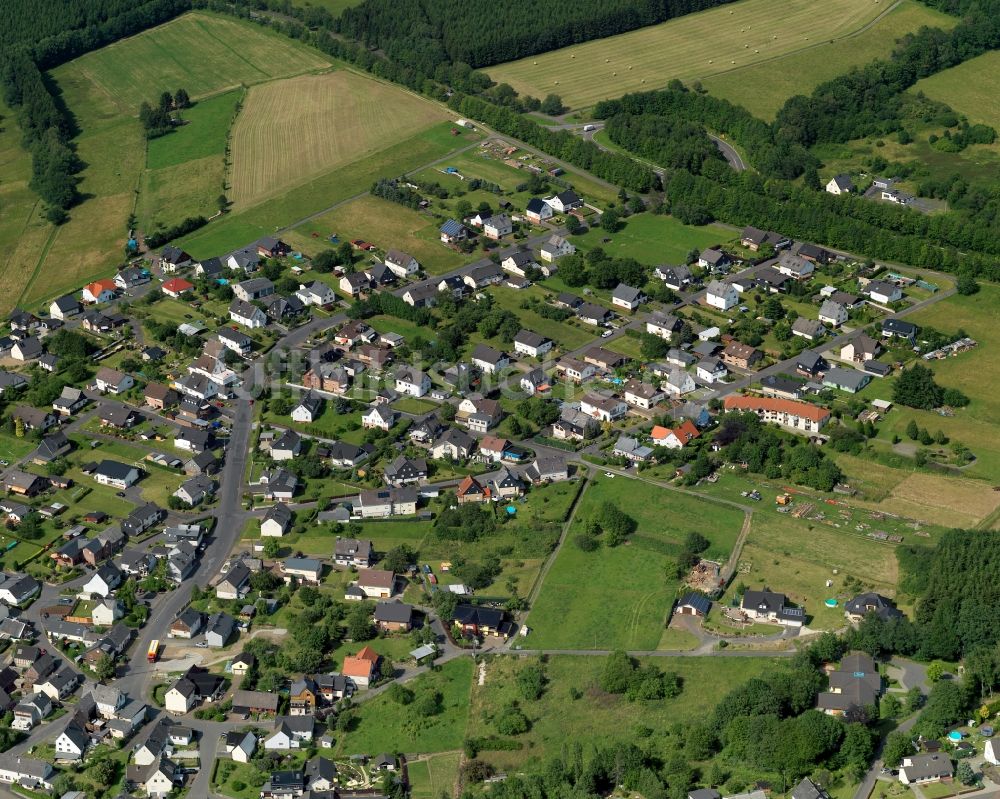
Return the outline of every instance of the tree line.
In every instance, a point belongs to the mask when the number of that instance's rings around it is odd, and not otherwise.
[[[605,130],[612,142],[658,164],[671,168],[681,168],[700,175],[704,161],[721,159],[722,155],[702,126],[695,124],[680,116],[620,113],[608,118]]]
[[[0,8],[0,85],[5,103],[15,111],[17,122],[22,131],[22,141],[32,158],[31,188],[45,201],[47,218],[57,224],[66,220],[68,210],[78,199],[76,174],[82,166],[70,142],[74,126],[64,108],[49,91],[41,71],[175,16],[190,7],[190,0],[152,0],[136,5],[128,0],[13,0]]]

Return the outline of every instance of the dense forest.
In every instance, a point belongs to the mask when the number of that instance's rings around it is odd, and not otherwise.
[[[520,0],[510,0],[499,7],[466,0],[366,0],[359,5],[345,10],[334,26],[338,32],[368,46],[383,50],[391,59],[417,67],[429,75],[441,62],[462,63],[478,68],[636,29],[723,4],[732,0],[554,0],[541,4]]]
[[[666,90],[628,94],[619,99],[599,102],[593,111],[596,118],[609,120],[608,131],[613,141],[667,166],[672,166],[645,152],[615,138],[610,120],[619,114],[652,115],[695,123],[732,138],[746,151],[748,159],[759,172],[768,177],[795,178],[816,161],[800,144],[775,137],[770,125],[756,118],[748,111],[727,101],[704,94],[687,90],[680,81],[673,80]],[[647,136],[657,135],[656,130],[648,130]],[[659,145],[647,143],[646,147],[655,148]]]
[[[721,153],[701,126],[687,121],[678,115],[664,116],[650,114],[634,115],[624,113],[614,115],[608,119],[605,129],[611,141],[656,163],[671,168],[685,169],[695,174],[700,174],[705,160],[722,160]]]
[[[860,69],[856,68],[841,76],[818,86],[809,97],[798,95],[789,99],[776,115],[775,128],[777,136],[807,146],[820,142],[843,142],[880,132],[898,130],[906,99],[902,93],[921,79],[968,60],[1000,45],[1000,0],[975,0],[962,9],[964,18],[951,32],[925,27],[903,38],[889,59],[877,60]]]

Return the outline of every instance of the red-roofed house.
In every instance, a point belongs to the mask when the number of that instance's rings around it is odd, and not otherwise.
[[[757,414],[762,421],[774,423],[797,430],[808,432],[817,432],[826,424],[830,417],[830,413],[827,409],[808,403],[777,398],[730,395],[724,398],[724,406],[726,410],[751,411]]]
[[[465,477],[461,482],[457,488],[456,493],[458,504],[475,503],[480,503],[489,501],[491,493],[489,488],[482,485],[475,478],[470,475]]]
[[[379,661],[379,655],[369,647],[365,646],[356,655],[345,657],[341,675],[353,681],[358,688],[367,688],[377,677],[376,669]]]
[[[82,291],[82,300],[86,303],[101,303],[109,301],[116,295],[117,286],[112,278],[95,281],[85,286]]]
[[[681,448],[700,435],[696,426],[689,420],[685,420],[673,429],[657,425],[651,430],[651,436],[655,445],[675,449]]]
[[[190,291],[194,288],[193,284],[182,278],[173,278],[162,283],[162,291],[169,296],[176,298],[180,297],[181,295]]]

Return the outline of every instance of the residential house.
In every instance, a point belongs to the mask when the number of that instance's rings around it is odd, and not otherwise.
[[[917,785],[945,781],[951,781],[953,777],[953,766],[949,754],[942,752],[907,755],[903,758],[899,768],[899,781],[905,785]]]
[[[102,460],[93,471],[91,476],[100,484],[107,485],[124,490],[135,484],[141,477],[140,471],[137,467],[110,460]]]
[[[522,496],[524,493],[524,483],[518,476],[504,465],[489,481],[490,487],[493,495],[502,499],[510,499]]]
[[[670,289],[676,291],[684,290],[693,283],[693,277],[690,268],[685,265],[670,266],[663,265],[655,267],[654,274],[658,279],[663,281],[665,286]],[[718,271],[724,271],[721,266]],[[726,258],[728,267],[728,255]]]
[[[276,258],[284,256],[291,252],[291,248],[283,241],[274,237],[266,236],[257,240],[251,247],[255,248],[258,255],[265,258]]]
[[[553,235],[540,249],[540,256],[543,262],[552,263],[566,255],[570,255],[576,253],[576,247],[570,242],[563,237],[558,235]]]
[[[366,645],[355,656],[348,656],[344,658],[341,674],[353,682],[356,687],[364,689],[369,687],[377,678],[378,674],[377,669],[380,658],[378,654]]]
[[[790,606],[784,594],[777,593],[765,590],[760,591],[747,589],[744,593],[741,602],[741,609],[745,615],[756,621],[775,622],[782,626],[801,627],[805,622],[805,613],[803,608]]]
[[[506,636],[508,625],[505,621],[503,611],[495,608],[465,604],[459,604],[454,610],[451,621],[460,629],[463,634],[479,637],[490,636]]]
[[[493,374],[505,368],[509,365],[509,359],[506,354],[484,344],[477,344],[473,351],[471,359],[473,364],[485,373]]]
[[[216,334],[218,340],[225,348],[234,352],[242,357],[246,357],[250,355],[252,351],[254,342],[250,336],[238,330],[226,327],[217,329]]]
[[[828,193],[839,195],[853,193],[856,189],[849,175],[845,173],[841,173],[832,177],[826,184],[825,189]]]
[[[31,361],[40,358],[44,353],[42,345],[39,339],[35,335],[17,340],[10,348],[10,357],[16,361],[25,362]]]
[[[592,303],[584,302],[576,308],[576,315],[578,319],[586,324],[597,326],[601,326],[606,325],[613,315],[611,311],[604,307]]]
[[[100,406],[99,419],[103,426],[116,428],[120,430],[126,430],[131,428],[142,421],[143,417],[129,406],[116,403],[105,402]]]
[[[723,351],[722,356],[723,362],[728,366],[734,367],[746,370],[751,369],[763,358],[763,353],[759,350],[753,347],[734,340],[729,343]]]
[[[624,384],[624,398],[626,403],[632,406],[646,410],[650,410],[664,398],[664,392],[652,384],[641,382],[631,378]]]
[[[603,370],[610,370],[622,365],[628,360],[626,356],[600,346],[593,346],[586,350],[583,355],[584,361],[591,364]]]
[[[582,208],[584,204],[583,199],[574,191],[570,189],[545,199],[545,203],[552,207],[554,212],[564,214]]]
[[[708,357],[698,362],[696,366],[696,376],[700,379],[710,384],[724,379],[727,375],[728,371],[723,363],[720,359],[713,357]]]
[[[642,444],[636,439],[632,437],[621,435],[612,449],[612,454],[616,457],[622,457],[632,462],[643,462],[647,461],[651,458],[653,451],[650,447]]]
[[[625,402],[615,397],[592,393],[587,393],[580,399],[580,410],[589,416],[602,422],[611,422],[624,417],[627,411],[627,406]]]
[[[539,358],[551,351],[553,344],[552,340],[528,330],[523,329],[514,337],[514,349],[516,353],[532,357]]]
[[[215,586],[216,597],[222,599],[244,599],[249,594],[251,570],[242,560],[230,567]]]
[[[678,601],[674,609],[674,614],[687,615],[703,618],[708,615],[711,605],[711,600],[705,595],[691,592],[687,594]],[[709,799],[704,793],[707,789],[701,789],[689,792],[688,799]],[[722,799],[716,791],[716,799]]]
[[[374,450],[374,446],[370,444],[359,446],[343,442],[336,442],[327,448],[327,456],[330,460],[332,465],[342,468],[354,468],[368,459]]]
[[[483,398],[477,395],[471,395],[462,399],[458,407],[457,419],[474,432],[486,432],[501,421],[503,414],[499,401]]]
[[[62,416],[70,416],[80,411],[90,401],[81,389],[73,386],[65,386],[57,399],[53,401],[52,407],[55,412]]]
[[[361,568],[368,568],[373,560],[373,547],[371,541],[348,538],[342,538],[338,536],[336,540],[334,552],[334,561],[337,565]]]
[[[321,562],[317,558],[294,557],[285,559],[281,565],[281,570],[285,584],[290,584],[293,580],[312,585],[320,585],[323,567]]]
[[[269,508],[262,519],[260,525],[260,532],[262,537],[280,537],[287,533],[291,525],[293,515],[291,509],[283,503],[279,502]]]
[[[673,334],[681,329],[682,323],[680,318],[672,314],[656,311],[650,317],[646,323],[646,332],[650,334],[655,335],[666,340],[670,340]]]
[[[117,293],[117,287],[113,279],[101,279],[85,285],[82,291],[82,299],[84,303],[92,304],[105,303],[113,299]]]
[[[666,394],[671,397],[677,398],[696,390],[697,386],[692,376],[687,372],[677,368],[674,368],[669,371],[665,380],[661,383],[661,387]]]
[[[883,690],[882,678],[874,661],[868,653],[854,652],[843,657],[839,666],[828,674],[829,686],[827,690],[820,693],[817,698],[817,708],[828,715],[842,716],[853,710],[863,710],[877,705]]]
[[[671,449],[679,449],[700,435],[697,426],[688,418],[671,428],[657,425],[652,428],[651,438],[655,446],[661,446]]]
[[[10,753],[5,753],[0,756],[0,782],[19,785],[31,789],[52,790],[55,771],[52,765],[46,761]]]
[[[881,352],[881,346],[879,342],[864,334],[859,334],[842,347],[840,351],[840,355],[841,359],[858,363],[863,363],[866,361],[875,359]]]
[[[541,198],[533,198],[527,202],[525,214],[526,218],[531,222],[535,224],[539,224],[553,216],[553,208]]]
[[[544,393],[550,391],[550,382],[548,376],[540,369],[536,368],[526,373],[522,373],[520,380],[520,389],[531,396],[537,393]]]
[[[800,281],[809,278],[815,270],[813,262],[797,255],[787,252],[781,252],[773,267],[781,274]]]
[[[426,480],[428,475],[427,462],[422,458],[411,458],[401,455],[385,467],[384,476],[388,486],[402,486]]]
[[[375,612],[374,616],[375,624],[379,629],[391,632],[408,632],[413,624],[413,607],[397,600],[393,600],[389,602],[376,602],[375,607]]]
[[[709,306],[725,311],[737,305],[739,300],[738,294],[734,286],[731,284],[716,280],[712,280],[707,287],[706,302]]]
[[[419,398],[427,394],[431,387],[430,377],[424,372],[413,367],[403,366],[396,369],[394,374],[395,382],[395,390],[400,393]]]
[[[593,377],[596,373],[596,368],[593,363],[570,357],[565,357],[556,362],[556,371],[567,379],[576,383],[580,383]]]
[[[300,284],[293,296],[300,303],[302,307],[313,306],[321,308],[327,308],[337,303],[337,295],[329,285],[320,281],[316,280],[306,284]],[[359,279],[352,282],[352,290],[347,293],[353,294],[353,282],[357,284],[359,291],[366,290],[371,287],[371,281],[365,273],[359,273]],[[340,287],[343,288],[343,281],[341,281]]]
[[[233,300],[229,307],[229,314],[230,320],[245,327],[252,329],[263,328],[268,324],[268,316],[261,308],[251,303],[237,298]]]
[[[324,402],[323,397],[313,394],[310,390],[299,396],[299,400],[291,412],[291,417],[293,421],[301,423],[310,424],[314,422],[321,416]]]
[[[369,518],[380,518],[399,515],[412,515],[416,514],[417,498],[416,488],[407,487],[375,489],[362,491],[356,499],[354,510],[362,519]]]
[[[387,251],[384,260],[385,265],[397,278],[405,278],[410,277],[415,274],[420,270],[420,264],[413,256],[396,249],[391,249]]]
[[[132,511],[122,522],[121,527],[122,531],[125,535],[133,537],[141,534],[156,524],[166,515],[164,511],[154,503],[147,503]]]
[[[810,432],[817,432],[829,421],[830,413],[827,409],[808,403],[770,397],[757,397],[733,395],[727,395],[724,399],[724,410],[751,411],[755,413],[765,422],[773,423],[799,431]]]
[[[560,418],[553,423],[552,428],[553,437],[558,440],[581,441],[593,436],[598,431],[598,423],[592,416],[568,404],[564,404],[561,410]]]
[[[295,749],[302,748],[312,742],[315,721],[313,715],[303,715],[299,716],[284,716],[276,719],[273,732],[264,739],[264,748],[269,751]]]
[[[470,474],[461,481],[456,489],[456,499],[459,504],[475,503],[478,504],[489,501],[491,497],[491,493],[489,487],[483,485]]]
[[[293,473],[281,467],[264,471],[260,476],[256,484],[258,493],[263,495],[265,499],[278,500],[291,500],[298,487],[298,477]]]
[[[784,375],[767,375],[761,379],[761,392],[766,396],[783,398],[784,399],[796,400],[800,399],[802,393],[803,383]]]
[[[362,416],[362,427],[365,429],[379,429],[387,432],[395,423],[398,418],[398,414],[396,411],[384,404],[377,404],[370,407]]]
[[[244,302],[250,302],[261,300],[274,294],[275,292],[275,287],[272,281],[264,277],[259,277],[246,280],[233,284],[232,288],[235,298]]]
[[[891,600],[875,592],[864,592],[855,596],[844,605],[845,617],[853,623],[859,623],[871,612],[885,621],[902,617],[902,612],[898,610]]]
[[[873,302],[885,305],[902,300],[903,294],[900,288],[896,284],[877,280],[872,280],[865,288],[865,293],[870,299]]]
[[[112,594],[122,582],[123,575],[120,569],[114,564],[110,562],[106,562],[97,569],[83,586],[80,592],[80,596],[87,599],[95,597],[106,598]]]
[[[230,270],[246,274],[251,274],[259,269],[261,257],[254,249],[248,247],[243,249],[235,251],[226,256],[225,260],[225,264]]]
[[[204,475],[197,475],[183,482],[173,495],[192,507],[200,504],[213,496],[217,488],[216,481]]]
[[[301,436],[293,430],[288,429],[281,432],[281,435],[271,441],[267,451],[270,458],[275,461],[283,461],[292,460],[298,456],[301,450]]]
[[[392,571],[378,569],[366,568],[358,571],[357,587],[369,598],[377,598],[386,599],[392,596],[395,591],[396,577]]]
[[[49,481],[45,478],[17,469],[13,469],[6,474],[4,478],[3,487],[6,492],[22,496],[33,497],[45,490],[49,485]]]
[[[90,743],[90,738],[87,732],[74,721],[71,721],[57,737],[54,744],[56,760],[67,762],[75,762],[82,759]]]
[[[699,267],[717,273],[727,272],[732,263],[731,257],[719,247],[713,247],[703,250],[700,254],[698,260]]]
[[[802,376],[814,378],[820,375],[829,368],[826,360],[820,355],[814,351],[810,350],[804,350],[796,357],[796,372]]]
[[[98,371],[95,377],[95,385],[97,390],[103,393],[108,393],[116,395],[123,393],[134,386],[134,379],[129,375],[117,370],[106,367],[101,367]]]
[[[236,690],[233,695],[233,711],[237,713],[250,714],[273,714],[277,712],[279,706],[280,698],[276,693],[260,691]]]
[[[443,243],[451,244],[459,241],[463,241],[469,238],[469,231],[460,223],[450,218],[439,228],[440,238]]]
[[[759,250],[761,246],[768,245],[772,247],[776,250],[780,250],[790,245],[790,240],[786,237],[773,231],[764,231],[751,226],[746,226],[741,234],[741,245],[755,252]]]
[[[169,626],[168,636],[172,638],[178,638],[191,639],[200,632],[204,625],[206,617],[203,613],[189,606],[184,610],[180,614]]]
[[[612,293],[612,304],[627,310],[631,312],[637,309],[646,298],[642,290],[627,285],[623,283],[619,283]]]
[[[206,621],[204,639],[209,647],[220,648],[226,646],[236,630],[236,620],[228,614],[222,612],[211,614]]]
[[[161,251],[159,260],[162,271],[166,273],[172,273],[179,269],[189,266],[193,263],[192,257],[187,253],[181,249],[168,244]]]
[[[193,284],[182,278],[173,278],[161,283],[161,291],[168,296],[176,299],[187,293],[191,292],[194,288]]]
[[[0,397],[7,391],[15,391],[28,385],[28,378],[19,373],[0,370]]]
[[[70,318],[79,314],[82,310],[80,302],[73,295],[65,295],[51,302],[49,309],[50,316],[56,319],[63,320]]]
[[[848,311],[845,306],[831,299],[825,299],[821,306],[818,315],[819,321],[836,328],[848,321]]]
[[[901,338],[910,342],[911,344],[915,342],[920,329],[917,325],[900,319],[889,318],[882,321],[882,336],[886,338]]]
[[[252,732],[231,730],[224,735],[223,746],[225,753],[229,755],[231,760],[238,763],[249,763],[257,747],[257,736]]]
[[[836,389],[851,393],[856,393],[864,388],[872,379],[872,375],[852,368],[848,369],[833,367],[823,376],[823,386]]]

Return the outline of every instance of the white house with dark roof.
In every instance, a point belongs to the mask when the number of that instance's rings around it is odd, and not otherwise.
[[[832,177],[827,183],[825,187],[827,192],[836,195],[840,195],[854,192],[856,188],[850,176],[845,173],[841,173]]]
[[[386,252],[384,260],[385,266],[395,275],[400,278],[407,278],[417,273],[420,269],[420,264],[412,255],[396,249],[391,249]]]
[[[564,256],[576,253],[576,247],[570,242],[562,236],[554,235],[540,248],[540,256],[543,262],[551,263]]]
[[[730,284],[716,280],[709,283],[706,294],[706,304],[712,307],[725,311],[737,305],[739,298],[737,290]]]
[[[519,354],[526,355],[530,357],[540,357],[551,351],[553,344],[552,340],[526,329],[522,329],[514,338],[514,351]]]
[[[618,307],[631,311],[635,311],[645,299],[642,289],[634,288],[623,283],[619,283],[612,293],[612,304]]]
[[[509,360],[505,353],[499,351],[485,344],[478,344],[474,349],[471,357],[472,363],[485,373],[493,374],[505,368],[509,365]]]

